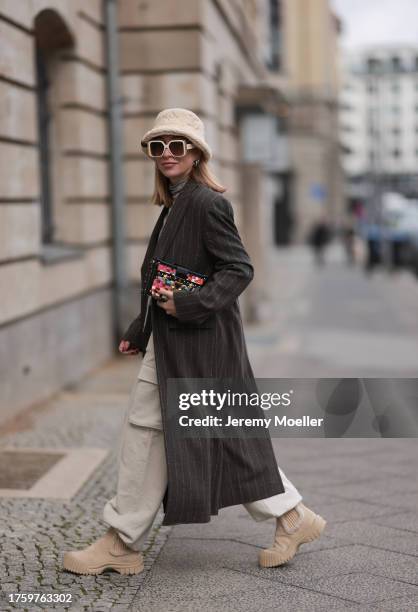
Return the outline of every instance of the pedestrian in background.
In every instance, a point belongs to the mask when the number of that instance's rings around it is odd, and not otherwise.
[[[375,267],[380,265],[382,260],[382,231],[379,223],[369,222],[363,224],[362,230],[363,236],[365,239],[367,247],[367,255],[364,264],[364,269],[367,274],[369,274],[373,271]]]
[[[141,551],[162,502],[164,511],[163,525],[186,523],[206,523],[223,507],[242,504],[256,521],[276,518],[276,533],[271,548],[261,551],[258,561],[262,567],[278,566],[292,559],[300,545],[318,538],[325,527],[325,520],[304,505],[300,494],[277,465],[269,433],[259,438],[221,438],[179,439],[170,428],[166,382],[168,378],[255,379],[248,357],[238,301],[238,297],[252,280],[254,271],[235,224],[232,205],[222,194],[225,190],[214,177],[208,164],[212,152],[205,140],[203,123],[197,115],[186,109],[173,108],[159,112],[153,128],[146,133],[141,142],[143,149],[155,163],[155,189],[152,202],[163,208],[151,235],[141,270],[141,310],[124,335],[118,350],[127,355],[142,355],[138,377],[133,387],[125,418],[119,454],[119,475],[116,495],[104,506],[103,519],[109,528],[105,534],[84,550],[64,553],[64,569],[81,574],[98,574],[109,568],[124,574],[140,573],[144,567]],[[179,264],[206,275],[208,279],[203,286],[192,292],[161,289],[148,296],[146,290],[152,257]]]
[[[350,218],[346,219],[341,228],[341,236],[343,243],[346,255],[346,260],[348,265],[351,266],[355,264],[355,235],[354,221]]]
[[[325,262],[324,253],[326,247],[331,239],[331,230],[328,222],[325,216],[321,216],[313,225],[308,237],[308,242],[313,250],[316,262],[318,266],[323,266]]]

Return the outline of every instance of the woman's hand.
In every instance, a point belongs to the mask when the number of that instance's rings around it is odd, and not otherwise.
[[[120,343],[119,348],[119,352],[129,355],[135,355],[139,353],[139,349],[129,349],[131,343],[127,340],[122,340]]]
[[[157,305],[164,309],[168,315],[177,316],[176,309],[173,297],[173,290],[163,289],[165,288],[160,288],[160,289],[152,291],[152,297],[157,300]],[[166,301],[160,300],[161,296],[166,296]]]

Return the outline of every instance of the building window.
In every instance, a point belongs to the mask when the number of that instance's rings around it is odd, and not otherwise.
[[[376,58],[368,58],[367,63],[367,71],[370,73],[375,73],[379,72],[379,71],[381,64],[380,60]]]
[[[57,12],[51,9],[45,9],[38,13],[34,21],[36,92],[39,154],[38,156],[39,164],[41,213],[41,231],[43,244],[48,244],[54,241],[56,225],[54,214],[54,187],[59,181],[56,175],[58,143],[57,138],[57,130],[53,127],[56,118],[51,108],[56,107],[57,86],[56,81],[57,75],[58,55],[61,49],[73,47],[73,38],[64,22]]]
[[[50,130],[51,116],[49,107],[48,92],[49,84],[47,72],[47,63],[45,55],[37,44],[35,52],[36,56],[37,108],[39,147],[39,162],[41,197],[41,206],[42,222],[41,227],[43,243],[49,243],[53,241],[54,227],[51,194],[51,182],[50,135]]]
[[[392,126],[392,131],[393,135],[397,136],[400,135],[401,132],[400,127],[396,126],[394,126],[393,128]]]
[[[282,27],[281,4],[281,0],[266,0],[267,4],[267,26],[268,38],[266,64],[267,67],[272,70],[278,71],[282,68],[281,64],[282,46]]]
[[[393,56],[391,59],[391,67],[394,72],[402,72],[403,68],[402,62],[401,58],[397,56]]]
[[[398,93],[400,90],[400,86],[399,82],[395,81],[393,83],[392,81],[391,89],[393,93]]]
[[[401,156],[401,152],[400,149],[396,148],[392,150],[392,157],[395,158],[399,158]]]

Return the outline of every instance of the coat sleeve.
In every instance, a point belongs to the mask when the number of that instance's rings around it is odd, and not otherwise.
[[[213,263],[213,272],[202,287],[189,293],[181,291],[175,291],[173,297],[176,309],[176,315],[179,320],[185,322],[203,323],[210,314],[231,306],[251,281],[254,274],[254,269],[249,256],[244,247],[235,224],[232,204],[223,196],[217,196],[206,209],[203,232],[204,245]]]
[[[141,312],[131,323],[128,328],[122,336],[122,340],[129,340],[131,348],[136,348],[142,350],[140,338],[141,338],[141,334],[143,319]]]

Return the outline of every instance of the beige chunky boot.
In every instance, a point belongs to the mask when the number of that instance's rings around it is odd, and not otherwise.
[[[109,528],[107,532],[95,542],[82,551],[73,551],[64,553],[63,564],[64,569],[71,572],[84,575],[91,574],[100,574],[106,569],[112,569],[122,574],[138,574],[144,570],[144,564],[142,554],[131,549],[121,540],[116,530]]]
[[[325,528],[326,522],[321,516],[314,513],[301,502],[296,507],[276,519],[276,527],[275,540],[273,546],[268,549],[264,549],[259,555],[259,565],[262,567],[275,567],[284,564],[294,557],[300,545],[317,539]]]

